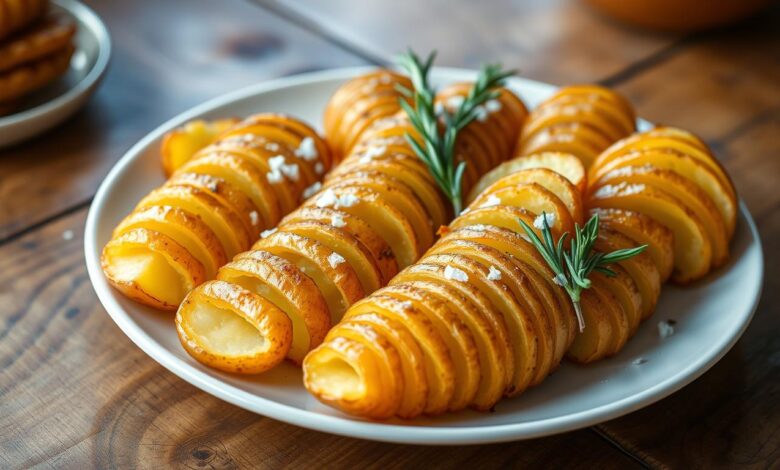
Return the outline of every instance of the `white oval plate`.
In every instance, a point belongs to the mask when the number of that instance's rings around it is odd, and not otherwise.
[[[512,400],[502,401],[493,413],[464,412],[410,421],[372,422],[349,417],[318,403],[302,386],[300,370],[286,364],[262,376],[248,378],[214,371],[192,360],[179,345],[171,315],[146,308],[127,300],[107,285],[99,264],[100,250],[109,239],[112,229],[148,191],[164,182],[157,155],[162,134],[168,130],[196,117],[212,118],[268,111],[290,113],[316,124],[331,93],[347,79],[363,72],[366,68],[349,68],[284,78],[241,90],[205,103],[160,126],[131,149],[110,172],[97,193],[88,216],[85,237],[85,251],[89,275],[100,300],[119,327],[152,358],[183,379],[213,395],[248,410],[303,427],[346,436],[401,443],[426,444],[463,444],[497,442],[537,437],[584,427],[617,417],[653,403],[688,384],[716,363],[734,344],[748,324],[760,295],[763,272],[761,245],[752,219],[743,204],[729,264],[695,286],[684,289],[666,285],[655,315],[617,356],[586,368],[565,364],[542,384]],[[531,108],[555,91],[553,86],[518,78],[508,83]],[[437,83],[473,79],[475,73],[467,70],[437,69],[433,77]],[[676,319],[676,334],[661,340],[656,325],[659,320]],[[639,366],[632,363],[639,358],[647,360]]]
[[[77,24],[78,31],[74,39],[75,49],[69,68],[65,75],[53,83],[25,98],[25,108],[15,113],[0,117],[0,148],[12,145],[39,134],[64,121],[84,105],[89,97],[93,93],[107,69],[111,48],[110,37],[105,26],[94,12],[83,4],[75,0],[52,0],[52,10],[69,18]]]

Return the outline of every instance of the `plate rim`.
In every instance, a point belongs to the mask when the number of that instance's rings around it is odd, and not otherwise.
[[[376,66],[360,66],[339,68],[301,74],[266,81],[219,96],[189,109],[160,125],[132,146],[112,168],[98,189],[89,210],[85,226],[84,247],[89,278],[103,307],[128,338],[159,364],[185,381],[218,398],[257,414],[309,429],[349,437],[404,444],[453,445],[494,443],[541,437],[579,429],[625,415],[663,399],[700,377],[732,349],[750,323],[761,297],[764,277],[764,260],[761,240],[752,217],[743,201],[739,200],[739,209],[751,237],[750,244],[759,250],[757,287],[743,324],[730,335],[720,338],[699,358],[666,379],[643,391],[595,408],[550,418],[518,423],[472,426],[418,426],[357,420],[304,409],[252,394],[212,376],[182,361],[148,335],[124,310],[105,283],[97,254],[98,215],[106,203],[106,194],[124,171],[150,144],[168,130],[192,118],[237,101],[283,88],[354,76]],[[435,75],[461,77],[476,74],[474,70],[458,68],[439,67],[434,70]],[[514,79],[536,87],[558,87],[546,83],[518,77]]]
[[[109,32],[106,26],[100,18],[90,7],[76,0],[52,0],[52,3],[65,10],[81,24],[87,25],[96,38],[98,51],[95,62],[87,74],[73,86],[63,93],[43,103],[20,112],[0,117],[0,129],[8,128],[25,123],[49,114],[88,93],[93,89],[104,75],[108,67],[110,61],[112,46]]]

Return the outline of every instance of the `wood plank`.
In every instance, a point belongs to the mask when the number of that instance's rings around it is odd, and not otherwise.
[[[273,77],[323,68],[360,64],[361,60],[293,25],[279,21],[277,17],[243,0],[212,2],[207,0],[135,1],[110,0],[100,1],[87,1],[105,21],[113,37],[113,56],[110,70],[101,88],[85,109],[64,125],[30,142],[0,152],[0,241],[69,207],[89,200],[111,166],[135,142],[158,125],[182,111],[211,97]]]
[[[209,396],[170,374],[134,346],[116,327],[98,303],[87,278],[82,251],[82,231],[86,210],[57,220],[0,248],[0,369],[0,467],[115,468],[235,468],[240,466],[329,468],[490,467],[523,467],[544,462],[545,467],[571,467],[630,468],[638,464],[588,430],[537,440],[500,445],[450,448],[390,445],[317,433],[263,418]]]
[[[766,274],[762,298],[753,321],[744,336],[723,360],[697,381],[659,403],[598,427],[608,436],[650,464],[675,468],[775,468],[780,460],[780,405],[777,399],[780,383],[778,352],[780,333],[780,247],[772,241],[780,237],[780,194],[776,189],[780,173],[780,64],[777,60],[780,40],[776,26],[780,18],[780,8],[753,22],[720,34],[707,36],[659,66],[633,78],[619,87],[637,104],[640,114],[651,119],[692,129],[702,134],[715,148],[729,170],[740,194],[755,217],[764,245]]]
[[[618,73],[627,67],[672,45],[679,39],[678,35],[649,33],[629,29],[600,16],[580,2],[567,0],[492,1],[488,3],[465,0],[431,0],[423,2],[415,0],[366,0],[359,2],[336,0],[325,2],[314,0],[253,0],[279,12],[287,18],[310,24],[329,36],[356,45],[369,56],[386,60],[410,46],[421,53],[438,49],[440,65],[478,67],[486,61],[498,61],[520,70],[521,75],[558,84],[601,80]]]

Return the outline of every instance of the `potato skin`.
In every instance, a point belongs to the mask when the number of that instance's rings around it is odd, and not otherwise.
[[[112,285],[129,298],[152,307],[167,310],[175,310],[189,290],[215,276],[218,268],[235,255],[250,248],[251,244],[296,206],[307,188],[322,178],[333,162],[328,145],[310,126],[292,117],[278,114],[258,114],[241,121],[231,118],[209,122],[194,121],[170,132],[163,140],[161,154],[164,168],[170,179],[145,197],[117,228],[104,251],[103,270]],[[157,285],[146,281],[144,289],[129,269],[124,269],[121,279],[116,275],[121,266],[139,268],[135,276],[150,275],[133,257],[140,250],[160,253],[170,269],[159,268],[161,272],[180,273]],[[146,247],[123,235],[138,229],[144,229]],[[271,162],[276,155],[284,155],[285,163],[280,168],[278,159]],[[312,169],[322,165],[320,175]],[[175,293],[169,286],[182,286]],[[146,261],[162,259],[151,255]]]

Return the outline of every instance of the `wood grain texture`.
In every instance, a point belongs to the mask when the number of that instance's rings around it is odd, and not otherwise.
[[[762,298],[752,323],[743,337],[726,357],[700,379],[659,403],[598,427],[607,435],[651,464],[676,468],[776,468],[780,462],[780,363],[780,248],[775,241],[780,237],[780,193],[777,189],[780,176],[780,96],[780,32],[776,27],[780,19],[780,9],[775,9],[756,20],[735,29],[702,37],[667,61],[619,86],[638,106],[639,114],[658,121],[696,130],[712,145],[730,172],[739,193],[754,216],[763,242],[766,272]],[[682,77],[671,85],[669,77]]]
[[[454,66],[478,67],[486,61],[502,61],[504,65],[518,69],[523,76],[558,84],[595,81],[609,77],[640,61],[673,45],[679,36],[634,31],[602,17],[578,1],[564,0],[497,0],[486,2],[463,0],[365,0],[358,2],[347,0],[253,0],[289,16],[312,24],[329,36],[343,40],[372,57],[387,59],[411,46],[422,53],[435,49],[439,52],[438,64]]]
[[[113,37],[113,58],[105,82],[84,110],[62,126],[29,142],[0,152],[0,241],[66,209],[89,201],[108,170],[131,145],[160,124],[188,108],[220,94],[275,77],[324,68],[362,64],[361,60],[335,47],[294,25],[280,22],[277,17],[243,0],[167,0],[163,2],[152,0],[105,0],[87,2],[105,21]]]
[[[137,348],[119,330],[100,306],[87,278],[82,251],[82,232],[86,211],[79,211],[0,247],[0,383],[0,468],[43,466],[59,468],[250,468],[398,468],[525,467],[542,462],[558,468],[631,468],[639,465],[589,430],[549,438],[511,444],[451,448],[391,445],[333,436],[287,425],[244,411],[197,390],[165,370]]]

